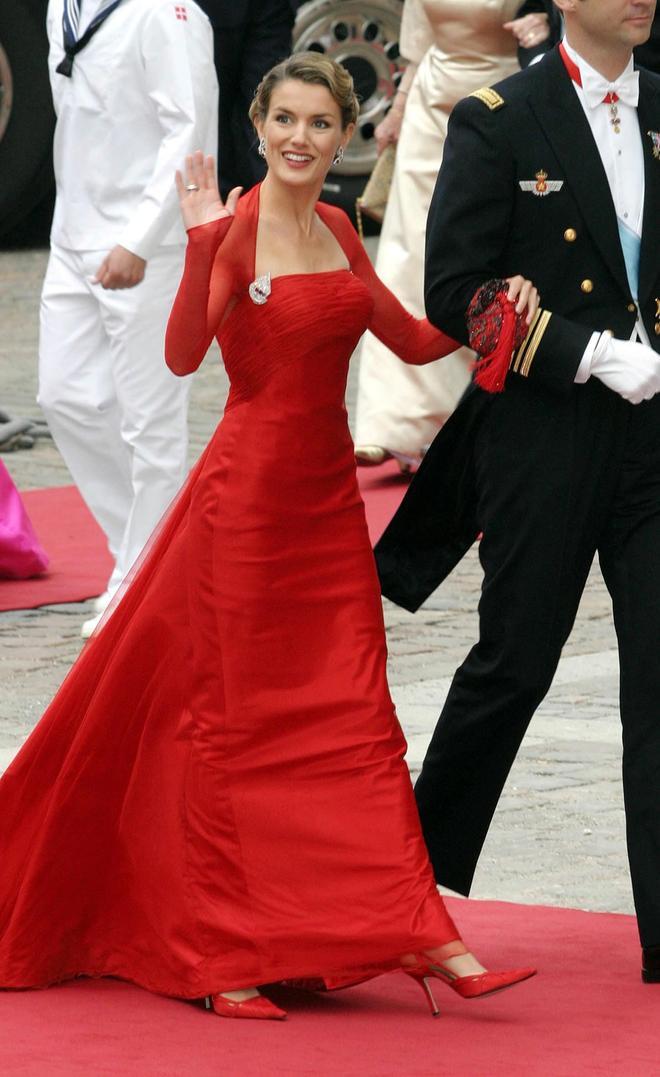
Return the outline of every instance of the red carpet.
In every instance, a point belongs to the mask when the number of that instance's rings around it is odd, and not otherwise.
[[[82,601],[103,592],[112,568],[112,561],[102,533],[74,486],[66,486],[22,492],[23,501],[41,543],[49,556],[50,562],[46,575],[32,580],[0,580],[0,611],[33,608],[44,605]]]
[[[289,1010],[288,1022],[245,1022],[216,1018],[194,1005],[161,998],[116,981],[80,981],[41,992],[0,993],[0,1074],[30,1077],[125,1075],[140,1077],[410,1077],[556,1077],[656,1077],[660,1071],[658,1024],[660,985],[642,985],[639,976],[639,947],[632,917],[489,902],[466,903],[454,900],[449,902],[466,935],[485,962],[494,966],[537,963],[540,975],[525,985],[481,1001],[463,1001],[438,983],[436,994],[443,1013],[434,1020],[417,985],[395,974],[347,991],[317,996],[296,991],[272,990],[272,996]]]
[[[361,494],[365,502],[370,536],[373,544],[379,539],[403,497],[409,484],[409,477],[402,476],[397,463],[393,460],[375,468],[358,467],[357,472]]]
[[[26,491],[22,496],[33,525],[50,559],[49,570],[45,576],[31,580],[0,580],[0,611],[33,608],[51,604],[77,602],[96,596],[104,590],[112,567],[112,562],[102,534],[74,486]],[[407,483],[400,476],[396,464],[390,463],[375,469],[359,469],[360,488],[366,503],[370,534],[374,543],[381,534],[404,494]]]

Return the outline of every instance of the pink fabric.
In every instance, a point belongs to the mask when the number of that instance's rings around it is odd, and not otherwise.
[[[0,460],[0,579],[26,579],[44,573],[48,565],[48,558],[41,546],[16,488],[4,464]]]

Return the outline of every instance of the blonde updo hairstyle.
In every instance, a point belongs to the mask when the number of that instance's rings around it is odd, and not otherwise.
[[[294,54],[276,65],[263,77],[256,90],[248,115],[255,126],[257,121],[263,122],[267,116],[273,91],[281,83],[288,80],[293,80],[326,87],[340,110],[343,130],[356,121],[359,113],[359,104],[354,88],[353,80],[347,69],[337,62],[317,52],[309,51]]]

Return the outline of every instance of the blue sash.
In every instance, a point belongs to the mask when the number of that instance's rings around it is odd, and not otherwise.
[[[624,257],[628,281],[632,297],[637,301],[639,285],[639,270],[641,243],[641,238],[617,216],[617,221],[621,245]]]

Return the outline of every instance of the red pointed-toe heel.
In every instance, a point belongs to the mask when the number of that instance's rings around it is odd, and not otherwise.
[[[406,967],[402,970],[420,985],[425,993],[432,1015],[437,1017],[440,1012],[434,997],[431,983],[432,979],[438,979],[463,998],[468,999],[489,996],[513,986],[536,975],[537,970],[533,968],[526,968],[501,972],[486,971],[482,973],[468,976],[458,976],[441,963],[434,963],[423,955],[417,955],[419,962],[418,966]]]
[[[220,993],[206,997],[205,1001],[207,1009],[222,1017],[256,1019],[285,1020],[288,1014],[262,995],[242,1001],[230,1000]]]

